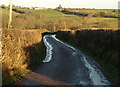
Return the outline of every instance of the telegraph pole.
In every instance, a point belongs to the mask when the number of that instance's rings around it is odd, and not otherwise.
[[[13,26],[11,25],[12,21],[12,0],[10,0],[10,7],[9,12],[9,16],[8,29],[9,29]]]

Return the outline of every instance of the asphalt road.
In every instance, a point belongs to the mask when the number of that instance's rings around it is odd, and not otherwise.
[[[16,85],[109,85],[110,83],[105,77],[101,71],[98,64],[90,58],[80,51],[69,46],[58,40],[53,36],[49,35],[48,35],[45,37],[47,42],[51,45],[52,49],[51,59],[47,62],[45,62],[36,70],[30,73],[24,78],[20,81],[15,84]]]

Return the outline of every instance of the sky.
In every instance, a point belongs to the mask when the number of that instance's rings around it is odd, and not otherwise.
[[[53,8],[58,7],[61,3],[62,7],[64,7],[69,8],[67,7],[72,8],[89,8],[104,9],[118,9],[118,3],[120,0],[13,0],[13,4],[16,6],[32,7],[40,7]],[[5,4],[5,5],[9,5],[9,0],[0,0],[0,5]]]

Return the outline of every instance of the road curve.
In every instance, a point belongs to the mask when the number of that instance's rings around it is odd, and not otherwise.
[[[20,81],[15,84],[16,85],[110,85],[110,82],[108,81],[100,70],[98,64],[90,58],[80,51],[64,43],[56,38],[55,35],[48,35],[44,36],[44,42],[47,47],[47,54],[43,64],[36,70],[30,73],[24,78]]]

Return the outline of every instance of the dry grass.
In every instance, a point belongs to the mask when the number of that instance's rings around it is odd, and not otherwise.
[[[71,14],[64,14],[60,12],[53,10],[36,10],[20,9],[20,8],[18,9],[22,11],[26,13],[20,14],[18,11],[18,13],[14,11],[13,10],[13,15],[12,28],[15,29],[48,29],[49,31],[53,31],[54,26],[56,29],[57,30],[55,31],[60,30],[64,28],[72,29],[89,28],[117,28],[118,26],[118,18],[109,18],[99,17],[100,13],[100,12],[104,11],[102,12],[108,12],[108,14],[106,13],[104,14],[108,15],[112,15],[112,13],[113,13],[118,14],[114,12],[111,12],[114,10],[92,10],[94,9],[85,10],[83,9],[84,12],[82,13],[85,13],[85,11],[90,11],[88,12],[89,16],[83,17],[84,16],[79,16]],[[7,28],[8,21],[9,15],[9,10],[7,9],[2,9],[2,16],[3,14],[2,18],[3,20],[2,24],[3,28]],[[95,14],[99,16],[97,17],[93,17],[94,14],[95,16]],[[111,13],[109,13],[110,11]],[[94,13],[91,13],[92,12]],[[55,26],[54,25],[55,23]]]
[[[28,68],[30,60],[29,56],[31,52],[33,56],[35,58],[36,58],[35,55],[37,56],[37,53],[41,52],[40,51],[40,44],[38,45],[34,45],[40,43],[42,39],[42,34],[43,32],[47,32],[47,30],[3,30],[2,35],[2,61],[3,83],[8,84],[13,82],[11,81],[15,81],[20,78],[24,76],[25,76],[25,75],[29,70]],[[25,48],[31,47],[32,45],[32,49],[29,48],[29,50],[25,50]]]

